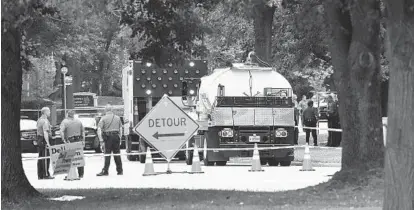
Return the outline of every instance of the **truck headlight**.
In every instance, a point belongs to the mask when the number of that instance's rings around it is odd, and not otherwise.
[[[229,128],[224,128],[223,130],[219,132],[219,136],[221,137],[225,137],[229,138],[233,137],[233,130]]]
[[[287,129],[281,128],[277,129],[275,132],[275,136],[278,137],[287,137],[288,133],[286,130]]]

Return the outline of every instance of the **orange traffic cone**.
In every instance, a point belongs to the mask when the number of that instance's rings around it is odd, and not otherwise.
[[[149,146],[147,149],[145,165],[145,169],[143,175],[144,176],[158,175],[157,174],[156,172],[155,174],[153,163],[152,157]]]
[[[80,180],[79,176],[78,178],[77,167],[75,167],[71,166],[69,170],[68,174],[65,178],[64,180],[68,181],[79,180]]]
[[[301,171],[316,171],[312,168],[311,159],[309,148],[309,144],[307,143],[305,147],[305,149],[303,161],[303,165],[302,169],[299,170]]]
[[[257,146],[257,144],[255,144],[254,149],[252,160],[252,166],[250,170],[248,171],[251,172],[261,172],[265,170],[261,169],[261,165],[259,153]]]
[[[199,154],[198,149],[196,145],[197,144],[194,144],[193,157],[192,161],[192,165],[190,174],[194,174],[198,173],[196,174],[204,173],[201,169]]]

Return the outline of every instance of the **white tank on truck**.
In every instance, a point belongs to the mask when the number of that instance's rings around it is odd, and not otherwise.
[[[215,165],[224,165],[233,157],[252,157],[253,150],[243,150],[243,148],[253,148],[255,143],[260,147],[270,147],[275,146],[280,147],[291,146],[294,142],[294,105],[292,99],[292,87],[285,77],[284,77],[273,68],[259,66],[250,62],[245,63],[235,63],[231,67],[215,69],[210,75],[202,77],[198,93],[198,99],[196,104],[197,120],[201,127],[194,142],[188,142],[188,148],[195,143],[200,148],[200,154],[206,166]],[[289,166],[294,157],[293,148],[283,148],[275,150],[260,150],[261,164]],[[241,150],[207,150],[207,148],[238,148]],[[189,150],[186,155],[187,164],[191,164],[192,154]]]

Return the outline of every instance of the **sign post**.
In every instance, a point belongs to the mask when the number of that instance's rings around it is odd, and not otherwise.
[[[165,94],[161,99],[135,127],[134,131],[139,135],[152,147],[160,151],[160,153],[168,162],[167,174],[173,173],[170,168],[170,163],[172,159],[177,153],[179,149],[181,149],[199,128],[199,125]]]

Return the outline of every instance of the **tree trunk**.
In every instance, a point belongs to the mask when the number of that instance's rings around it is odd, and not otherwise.
[[[377,34],[379,27],[379,8],[377,0],[363,1],[355,1],[358,5],[353,6],[351,11],[347,10],[347,5],[342,1],[332,0],[325,3],[326,18],[330,26],[331,37],[330,50],[332,57],[332,61],[334,68],[334,78],[336,87],[338,87],[339,111],[342,131],[342,168],[341,172],[348,172],[354,170],[361,170],[366,171],[373,165],[381,165],[383,158],[383,151],[381,121],[380,98],[378,91],[380,79],[379,74],[380,67],[379,64],[379,33]],[[367,13],[374,14],[373,20]],[[366,57],[369,58],[367,62]]]
[[[100,60],[99,67],[99,71],[101,74],[100,83],[102,88],[100,92],[101,92],[102,95],[106,95],[110,92],[111,86],[110,88],[108,84],[110,83],[111,79],[109,75],[109,70],[110,72],[109,65],[108,65],[111,59],[109,56],[109,50],[115,34],[115,30],[114,29],[110,30],[106,38],[106,41],[104,51]]]
[[[254,4],[253,8],[254,22],[255,44],[255,52],[258,59],[258,63],[262,65],[267,66],[270,64],[272,52],[272,32],[273,20],[274,14],[276,7],[270,7],[265,4],[265,1],[259,1]]]
[[[413,139],[414,133],[414,41],[412,35],[414,32],[414,14],[413,10],[414,2],[412,1],[408,5],[408,1],[398,0],[387,0],[386,7],[388,12],[387,37],[387,57],[390,62],[390,74],[389,89],[388,112],[388,122],[385,165],[385,185],[384,210],[405,209],[414,209],[414,141]]]
[[[20,112],[22,81],[22,68],[20,58],[20,30],[16,28],[8,27],[5,32],[2,28],[2,60],[1,64],[2,72],[2,103],[1,116],[3,120],[8,122],[1,124],[1,151],[1,189],[2,199],[5,199],[14,201],[23,200],[28,197],[38,196],[42,195],[34,189],[28,180],[23,169],[21,152],[20,133]]]
[[[381,50],[380,29],[380,0],[364,0],[366,1],[355,0],[351,10],[351,19],[353,28],[352,33],[352,40],[348,57],[348,63],[350,70],[351,86],[356,99],[354,102],[357,106],[357,118],[355,124],[357,126],[354,131],[358,133],[359,138],[354,140],[353,144],[358,144],[359,148],[359,160],[362,167],[383,167],[384,153],[384,149],[381,112],[381,97],[380,93],[381,83],[381,71],[380,60]]]

